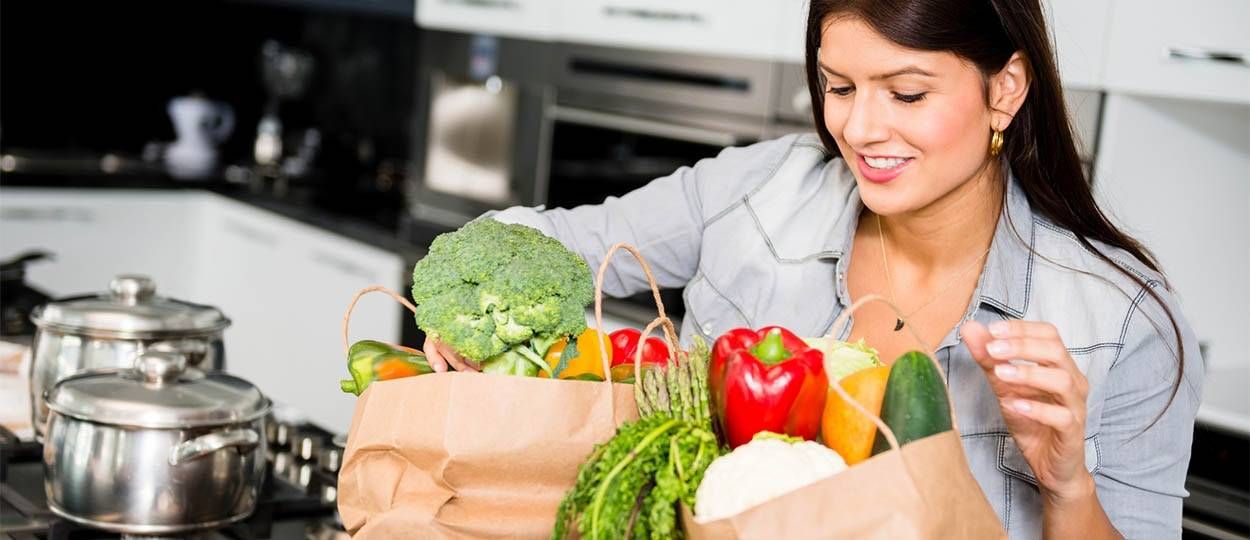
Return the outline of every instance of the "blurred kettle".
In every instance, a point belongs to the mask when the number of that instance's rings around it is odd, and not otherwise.
[[[196,95],[173,98],[168,105],[168,111],[177,135],[177,140],[165,149],[165,163],[170,176],[183,179],[200,179],[210,176],[216,170],[218,159],[217,146],[228,138],[234,128],[234,115],[232,107],[225,103],[213,101]]]

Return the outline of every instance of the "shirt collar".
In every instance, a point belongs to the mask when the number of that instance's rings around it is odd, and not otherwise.
[[[1009,173],[1004,211],[1000,215],[987,260],[978,285],[981,302],[1015,318],[1022,318],[1027,310],[1032,282],[1032,273],[1035,255],[1034,246],[1035,235],[1034,215],[1024,192],[1013,174]]]

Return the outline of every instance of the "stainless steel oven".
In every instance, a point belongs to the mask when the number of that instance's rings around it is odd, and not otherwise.
[[[774,133],[772,111],[776,66],[773,62],[537,41],[429,30],[422,37],[414,123],[413,172],[408,190],[409,210],[415,220],[453,228],[488,210],[515,205],[550,205],[568,202],[552,175],[566,176],[586,163],[572,164],[561,160],[583,161],[585,152],[605,151],[624,152],[612,176],[629,169],[634,176],[654,173],[649,179],[716,153],[720,148],[762,140]],[[595,203],[629,185],[611,182],[592,182],[580,190],[601,192]]]
[[[649,51],[565,43],[543,43],[509,38],[431,31],[422,40],[411,181],[408,191],[410,218],[435,230],[456,227],[490,209],[515,205],[565,207],[601,202],[608,196],[618,196],[728,147],[760,141],[787,130],[779,129],[775,111],[778,64],[767,61]],[[611,306],[613,312],[638,321],[654,313],[648,294]],[[680,290],[665,291],[666,303],[680,316]]]
[[[554,105],[555,92],[548,73],[551,44],[492,36],[426,31],[421,36],[413,124],[411,171],[406,192],[411,219],[434,227],[455,228],[487,210],[515,205],[540,205],[547,199],[545,190],[551,130],[546,112]]]

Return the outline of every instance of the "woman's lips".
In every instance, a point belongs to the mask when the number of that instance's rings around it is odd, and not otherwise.
[[[867,159],[862,155],[858,155],[857,160],[858,166],[862,177],[874,183],[888,183],[903,173],[914,159],[910,158],[873,158],[878,165],[886,164],[889,168],[877,168],[869,165]],[[898,163],[890,163],[891,160]]]

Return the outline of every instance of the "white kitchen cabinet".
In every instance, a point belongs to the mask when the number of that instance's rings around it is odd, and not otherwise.
[[[1182,308],[1206,349],[1209,368],[1250,367],[1250,287],[1250,129],[1250,107],[1194,101],[1139,97],[1111,94],[1106,102],[1095,184],[1100,200],[1115,220],[1156,254],[1181,300]]]
[[[105,291],[115,274],[142,273],[156,280],[158,294],[219,307],[233,323],[224,333],[227,370],[254,383],[273,400],[331,430],[347,432],[356,398],[340,392],[337,380],[347,377],[341,330],[342,316],[355,290],[377,284],[400,290],[408,272],[400,256],[238,201],[207,192],[6,188],[0,190],[0,257],[8,257],[34,247],[55,252],[56,261],[35,264],[27,271],[30,282],[57,296]],[[412,324],[397,302],[384,296],[372,294],[361,301],[353,317],[352,338],[398,342],[402,324]]]
[[[195,265],[193,260],[185,255],[198,240],[196,225],[204,210],[204,199],[179,192],[144,190],[72,190],[5,187],[0,193],[0,258],[7,259],[28,249],[42,249],[53,253],[55,260],[35,263],[28,269],[27,280],[55,297],[108,291],[110,281],[118,274],[144,273],[155,280],[159,294],[184,298],[193,296]]]
[[[806,27],[808,11],[810,7],[809,0],[777,0],[773,3],[778,11],[777,22],[777,30],[774,38],[773,59],[784,62],[801,64],[805,62]]]
[[[338,380],[347,377],[341,330],[342,316],[355,290],[372,285],[383,285],[396,290],[404,281],[403,261],[399,256],[233,200],[221,198],[208,221],[207,233],[199,256],[207,276],[200,297],[222,309],[235,322],[225,339],[228,370],[256,384],[274,401],[289,406],[325,428],[345,433],[350,424],[355,397],[338,391]],[[399,304],[388,298],[373,294],[360,302],[352,319],[352,339],[375,339],[397,343],[403,318]]]
[[[416,24],[423,28],[533,39],[543,41],[551,39],[554,30],[558,0],[420,0],[416,6]]]
[[[1157,0],[1117,0],[1113,6],[1108,44],[1105,81],[1107,90],[1151,96],[1201,99],[1250,105],[1250,2],[1243,0],[1196,0],[1180,3]],[[1226,60],[1200,58],[1209,53],[1219,53],[1227,56]]]
[[[754,0],[560,0],[556,36],[562,41],[631,48],[761,59],[769,59],[775,54],[778,19],[782,12],[777,3]]]
[[[1106,48],[1106,32],[1110,20],[1111,0],[1046,0],[1043,4],[1062,82],[1065,87],[1083,89],[1097,89],[1102,85]]]

